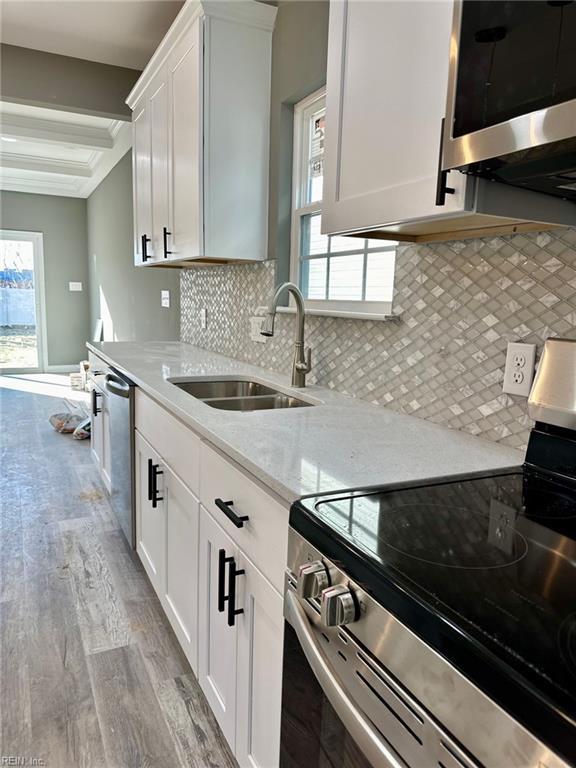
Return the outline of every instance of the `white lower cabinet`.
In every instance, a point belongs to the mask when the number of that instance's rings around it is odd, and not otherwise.
[[[240,766],[254,768],[273,768],[279,764],[283,642],[284,621],[283,616],[283,600],[281,596],[247,558],[240,554],[238,558],[238,566],[244,573],[237,606],[244,608],[244,612],[238,618],[236,728],[236,756]]]
[[[222,731],[241,768],[276,768],[279,763],[283,636],[284,627],[281,576],[286,558],[288,512],[274,498],[238,467],[207,444],[142,392],[137,392],[135,455],[137,552]]]
[[[166,524],[165,530],[166,544],[165,582],[161,601],[172,626],[193,670],[197,672],[198,644],[198,569],[199,507],[199,502],[194,495],[175,474],[166,467],[165,472],[165,497],[164,501]]]
[[[165,575],[166,526],[165,507],[163,501],[164,475],[160,457],[140,434],[136,431],[135,445],[136,516],[137,520],[137,551],[150,580],[159,597],[163,594]]]
[[[205,509],[201,507],[199,574],[199,658],[198,677],[201,686],[231,749],[235,751],[236,715],[237,628],[228,626],[227,615],[227,602],[222,599],[229,594],[229,580],[231,561],[221,563],[221,557],[237,559],[237,551],[233,542]]]
[[[101,477],[108,492],[111,492],[111,465],[110,432],[109,414],[107,396],[99,387],[93,386],[91,395],[92,399],[91,432],[91,448],[92,456],[99,470]]]
[[[136,432],[135,448],[137,531],[137,551],[168,618],[193,670],[197,671],[198,561],[199,505],[197,498],[175,474],[163,463],[161,457],[140,434]]]
[[[201,508],[200,536],[199,619],[199,681],[224,734],[242,768],[275,768],[279,762],[283,633],[283,606],[282,597],[246,556],[239,549],[205,509]]]

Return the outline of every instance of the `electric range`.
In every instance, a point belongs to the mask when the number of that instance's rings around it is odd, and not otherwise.
[[[286,627],[281,766],[404,766],[540,768],[576,765],[576,431],[554,424],[537,423],[531,433],[524,466],[515,471],[450,478],[437,482],[375,488],[305,498],[292,505],[286,590]]]

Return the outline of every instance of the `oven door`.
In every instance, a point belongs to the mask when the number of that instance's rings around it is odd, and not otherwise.
[[[406,768],[406,764],[383,738],[336,673],[320,642],[329,643],[328,635],[315,629],[299,599],[292,590],[287,590],[285,598],[285,614],[287,621],[285,629],[280,767],[285,768],[397,768]]]

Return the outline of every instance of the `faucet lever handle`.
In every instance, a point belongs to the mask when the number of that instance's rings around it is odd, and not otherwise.
[[[312,352],[311,347],[306,347],[304,355],[305,357],[305,362],[302,366],[301,370],[305,373],[310,373],[312,366],[312,358],[311,360]]]

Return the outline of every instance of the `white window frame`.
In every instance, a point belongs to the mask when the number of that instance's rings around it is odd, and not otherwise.
[[[290,252],[290,279],[300,287],[300,253],[302,237],[302,217],[322,213],[322,200],[309,204],[301,204],[307,198],[308,164],[308,138],[309,122],[312,115],[326,104],[326,89],[322,88],[297,103],[294,109],[293,160],[292,195],[291,245]],[[346,317],[359,319],[384,320],[394,317],[392,309],[392,302],[325,300],[304,299],[307,313],[312,315]],[[284,311],[294,311],[294,307],[291,299],[291,305]],[[358,251],[363,253],[364,249],[359,247]]]
[[[38,366],[34,368],[14,368],[0,367],[0,375],[11,374],[41,373],[47,370],[48,365],[47,358],[47,339],[44,266],[43,233],[39,232],[4,229],[0,229],[0,239],[7,240],[15,240],[32,242],[33,246],[34,272],[35,298],[36,324],[37,331],[36,335]]]

